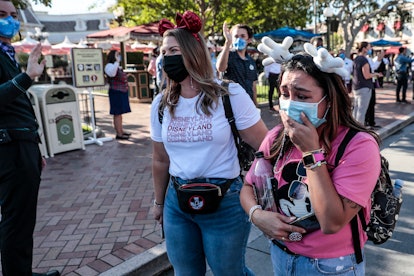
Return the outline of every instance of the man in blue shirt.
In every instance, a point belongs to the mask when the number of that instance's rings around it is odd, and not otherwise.
[[[406,94],[408,83],[408,67],[414,60],[414,59],[411,59],[405,55],[406,51],[406,47],[400,47],[399,49],[399,53],[397,57],[394,62],[397,76],[396,98],[396,101],[399,102],[405,103],[409,103],[406,99]],[[400,98],[400,94],[401,88],[402,86],[402,98]]]
[[[251,41],[253,34],[252,30],[249,26],[242,24],[238,24],[234,26],[229,30],[225,21],[223,27],[223,33],[226,40],[222,51],[218,57],[216,65],[218,71],[224,73],[223,78],[231,80],[240,84],[246,91],[257,106],[257,97],[256,86],[258,75],[255,61],[251,58],[247,52],[247,46]]]

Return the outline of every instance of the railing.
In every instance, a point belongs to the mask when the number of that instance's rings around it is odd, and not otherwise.
[[[263,104],[268,102],[268,95],[269,85],[262,85],[258,84],[256,88],[257,90],[257,100],[258,104]],[[102,87],[93,87],[93,91],[94,93],[107,94],[108,88],[108,86],[104,86]],[[273,97],[275,101],[278,97],[276,88]]]
[[[268,103],[268,97],[269,85],[263,85],[257,84],[256,88],[257,92],[257,103],[260,104]],[[273,96],[273,98],[274,102],[277,98],[278,100],[278,93],[276,87]]]

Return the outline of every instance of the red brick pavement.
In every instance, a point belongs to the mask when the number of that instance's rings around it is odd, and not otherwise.
[[[34,235],[34,255],[33,266],[35,272],[43,272],[56,268],[64,275],[97,275],[154,246],[162,241],[150,211],[153,194],[151,179],[151,141],[149,137],[149,121],[150,103],[131,103],[132,112],[124,116],[124,127],[132,133],[130,141],[116,141],[104,142],[103,146],[87,145],[85,150],[79,150],[58,154],[48,160],[48,165],[43,174],[39,197],[37,224]],[[394,87],[391,83],[384,88],[377,91],[377,124],[384,126],[414,111],[414,104],[395,104]],[[108,114],[108,101],[106,97],[96,96],[95,100],[97,125],[102,128],[106,136],[113,136],[112,119]],[[262,116],[268,127],[273,127],[278,121],[278,115],[269,111],[263,106]],[[411,86],[408,94],[411,96]]]

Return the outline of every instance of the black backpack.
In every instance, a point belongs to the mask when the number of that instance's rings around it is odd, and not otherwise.
[[[375,244],[381,244],[387,241],[392,236],[399,214],[402,202],[402,198],[398,198],[393,195],[394,186],[389,175],[389,164],[386,158],[381,155],[381,170],[375,187],[371,195],[371,205],[370,222],[366,223],[362,208],[358,213],[351,221],[351,227],[354,247],[357,263],[362,262],[362,255],[358,230],[358,216],[368,236],[368,240],[372,241]],[[350,140],[359,132],[353,129],[349,129],[343,140],[338,148],[335,161],[335,166],[338,166],[339,161],[343,154]]]

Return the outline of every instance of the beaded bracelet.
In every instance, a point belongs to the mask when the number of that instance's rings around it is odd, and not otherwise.
[[[320,153],[325,153],[325,150],[322,148],[319,149],[305,152],[302,153],[302,156],[311,155],[311,154]]]
[[[305,166],[306,169],[314,170],[316,168],[320,167],[325,164],[326,166],[327,162],[324,160],[320,161],[319,161],[314,164],[310,166]]]
[[[255,205],[251,207],[249,211],[249,222],[252,222],[252,217],[254,212],[259,209],[262,210],[262,209],[261,205]]]

